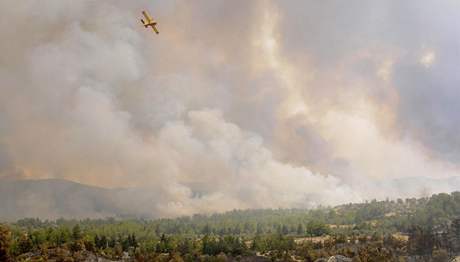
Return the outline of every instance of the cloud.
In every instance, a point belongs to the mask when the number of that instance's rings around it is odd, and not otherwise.
[[[0,31],[5,41],[0,42],[0,171],[3,176],[21,175],[29,178],[63,178],[88,184],[110,187],[141,187],[150,194],[139,196],[154,215],[167,216],[243,208],[278,207],[306,207],[382,197],[404,195],[406,186],[394,191],[390,180],[416,176],[447,177],[458,174],[458,149],[456,115],[457,47],[454,40],[459,33],[450,25],[458,23],[453,0],[439,4],[391,1],[384,3],[328,1],[320,4],[297,1],[212,1],[169,1],[150,3],[146,1],[89,1],[1,2],[0,9],[9,10],[0,21],[18,21],[13,28],[10,23],[0,23]],[[160,35],[153,35],[139,24],[139,11],[147,8],[159,22]],[[448,14],[442,17],[425,15],[430,11]],[[387,181],[387,188],[376,186],[379,181]],[[418,189],[426,184],[411,184]]]

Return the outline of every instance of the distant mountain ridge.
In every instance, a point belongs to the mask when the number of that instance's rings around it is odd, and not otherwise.
[[[86,218],[125,217],[141,217],[152,216],[146,213],[142,214],[136,208],[126,200],[125,196],[130,195],[130,189],[107,189],[99,187],[91,186],[65,180],[55,179],[45,179],[43,180],[0,180],[0,220],[9,221],[27,217],[36,217],[44,219],[69,218],[81,219]]]
[[[15,180],[0,178],[0,221],[12,221],[23,218],[55,219],[59,218],[76,219],[113,217],[118,218],[156,218],[153,208],[156,203],[161,202],[155,192],[147,188],[122,188],[110,189],[82,184],[60,179],[26,180]],[[388,194],[397,194],[404,191],[406,195],[413,197],[427,196],[434,193],[460,191],[460,177],[450,177],[441,179],[418,177],[408,177],[379,183],[383,187],[394,190]]]

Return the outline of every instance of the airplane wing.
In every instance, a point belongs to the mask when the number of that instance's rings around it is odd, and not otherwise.
[[[153,20],[150,16],[146,11],[142,11],[142,13],[146,19],[147,20],[146,23],[149,23],[153,21],[151,20]]]

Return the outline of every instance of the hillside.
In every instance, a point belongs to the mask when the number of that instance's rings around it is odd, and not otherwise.
[[[64,180],[52,179],[44,180],[2,180],[0,184],[0,220],[6,221],[10,221],[26,217],[38,217],[44,219],[71,218],[77,219],[90,218],[119,217],[138,217],[147,216],[147,214],[142,214],[133,203],[125,200],[126,196],[133,195],[130,189],[106,189],[98,187],[90,186]]]
[[[332,258],[340,258],[344,261],[375,261],[433,261],[446,262],[460,254],[460,191],[449,194],[443,193],[428,197],[378,201],[374,201],[308,210],[293,209],[255,210],[235,210],[221,214],[199,215],[169,219],[146,220],[140,219],[125,219],[67,220],[45,221],[37,219],[21,219],[2,228],[4,239],[10,242],[9,252],[19,260],[31,258],[35,259],[72,257],[77,260],[96,256],[114,260],[139,261],[327,261]]]

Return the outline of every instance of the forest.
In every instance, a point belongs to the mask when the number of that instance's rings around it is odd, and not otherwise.
[[[153,220],[117,218],[74,220],[59,219],[52,221],[28,218],[0,225],[0,261],[364,261],[450,261],[460,253],[460,191],[449,194],[443,193],[421,198],[399,199],[340,205],[335,207],[319,207],[311,210],[293,209],[249,210],[234,210],[226,213]]]

